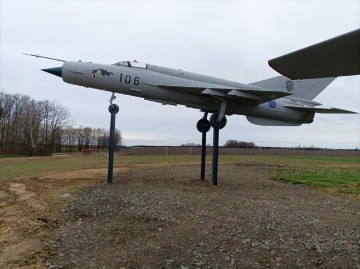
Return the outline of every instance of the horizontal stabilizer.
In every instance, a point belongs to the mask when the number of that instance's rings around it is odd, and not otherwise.
[[[316,101],[301,99],[302,98],[298,98],[291,96],[291,97],[287,99],[293,103],[300,105],[310,106],[311,107],[318,106],[322,105],[322,104]]]
[[[336,108],[332,108],[314,107],[300,106],[296,106],[286,105],[288,106],[283,106],[287,108],[288,108],[302,112],[318,113],[329,114],[359,114],[356,112],[350,111],[342,109]]]
[[[251,123],[262,126],[301,126],[301,124],[295,123],[291,123],[283,121],[267,119],[263,118],[248,116],[246,116],[247,120]]]

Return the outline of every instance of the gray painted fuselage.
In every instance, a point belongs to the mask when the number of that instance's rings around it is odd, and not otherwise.
[[[62,77],[65,82],[72,84],[128,95],[135,96],[165,104],[170,104],[174,105],[179,104],[209,112],[218,112],[222,101],[218,96],[205,95],[196,87],[198,86],[219,89],[218,91],[224,91],[224,94],[233,88],[245,88],[252,87],[249,85],[179,70],[147,64],[147,68],[140,68],[127,66],[109,65],[81,62],[65,62],[62,68]],[[313,121],[314,113],[308,113],[297,111],[283,107],[290,101],[285,97],[276,100],[276,107],[271,107],[268,102],[258,104],[240,101],[236,99],[226,99],[226,115],[238,114],[243,115],[287,122],[296,124],[309,123]],[[183,86],[182,88],[172,89],[166,88],[169,86]],[[107,74],[102,74],[101,70],[106,70]]]

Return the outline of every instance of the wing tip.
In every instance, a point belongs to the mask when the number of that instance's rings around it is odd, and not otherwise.
[[[296,72],[295,71],[293,75],[292,75],[285,72],[279,68],[274,66],[276,66],[276,64],[274,64],[274,60],[275,61],[281,57],[277,57],[279,58],[274,58],[268,61],[269,66],[278,73],[292,80],[301,79],[303,78],[301,78],[296,76]]]

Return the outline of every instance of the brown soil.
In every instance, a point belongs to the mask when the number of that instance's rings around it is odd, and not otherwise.
[[[11,182],[0,183],[0,268],[47,268],[46,261],[49,249],[47,243],[54,235],[54,231],[64,224],[64,217],[63,213],[64,209],[77,195],[76,188],[80,188],[98,181],[101,177],[105,178],[106,173],[106,169],[100,169],[96,170],[85,170],[54,174],[51,174],[37,178],[28,178],[16,179]]]
[[[105,183],[106,170],[85,170],[45,176],[41,178],[22,179],[1,185],[0,198],[0,242],[1,246],[0,268],[178,268],[360,268],[360,202],[345,196],[339,196],[302,186],[271,180],[269,174],[271,167],[259,163],[243,163],[235,165],[220,165],[218,186],[214,187],[209,180],[199,181],[199,165],[174,165],[155,167],[131,168],[127,171],[117,171],[112,185]],[[211,171],[207,169],[207,177],[211,178]],[[82,187],[80,196],[76,191]]]

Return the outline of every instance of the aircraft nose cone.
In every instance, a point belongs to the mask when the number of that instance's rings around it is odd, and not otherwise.
[[[51,74],[54,75],[61,77],[62,77],[62,67],[57,67],[53,68],[41,69],[43,71]]]

